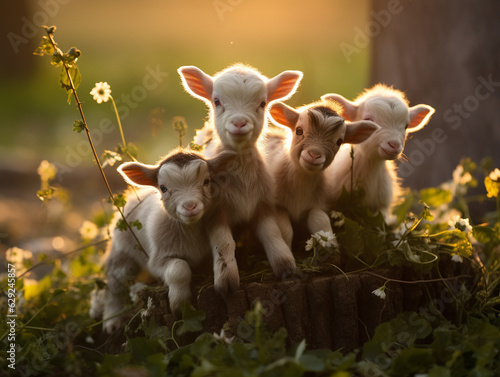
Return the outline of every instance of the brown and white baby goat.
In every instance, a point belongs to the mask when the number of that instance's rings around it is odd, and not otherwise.
[[[341,145],[345,143],[361,143],[380,127],[370,121],[360,121],[346,124],[344,120],[338,113],[340,107],[331,101],[320,101],[302,107],[296,110],[280,102],[273,105],[269,111],[274,124],[287,126],[292,132],[293,136],[284,129],[278,131],[270,132],[264,142],[265,156],[266,161],[274,178],[279,224],[286,242],[291,247],[293,236],[293,225],[305,222],[311,234],[321,231],[332,233],[330,219],[326,212],[326,185],[324,171],[333,161]]]
[[[209,106],[210,114],[209,127],[215,126],[215,154],[228,150],[237,152],[237,156],[226,176],[227,188],[222,194],[221,202],[225,211],[210,231],[210,239],[214,255],[218,262],[214,268],[215,275],[223,277],[225,284],[215,287],[223,293],[228,289],[236,289],[239,284],[239,276],[235,258],[235,243],[232,233],[235,227],[249,224],[254,226],[257,237],[263,245],[272,270],[279,278],[296,271],[295,261],[290,249],[284,241],[277,223],[273,200],[273,189],[272,178],[267,170],[256,143],[264,128],[266,108],[271,102],[291,96],[295,91],[303,74],[297,71],[285,71],[270,80],[251,67],[237,63],[212,77],[192,65],[178,68],[184,87],[191,95],[204,101]],[[225,271],[221,270],[220,266],[226,266]]]
[[[198,153],[177,149],[156,165],[148,165],[132,162],[122,164],[118,170],[129,184],[148,187],[129,194],[123,211],[129,223],[138,220],[142,223],[142,228],[133,230],[148,255],[148,259],[136,246],[136,242],[129,230],[123,231],[115,229],[105,264],[108,283],[104,303],[104,331],[109,333],[121,326],[121,318],[117,315],[123,307],[123,294],[142,268],[147,269],[151,274],[165,283],[169,288],[168,296],[172,312],[177,312],[181,303],[191,299],[190,281],[192,268],[211,255],[207,225],[212,219],[217,208],[212,197],[211,176],[226,168],[226,164],[234,157],[235,153],[225,152],[208,161]]]

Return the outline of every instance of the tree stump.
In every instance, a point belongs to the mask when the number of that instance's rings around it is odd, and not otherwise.
[[[239,326],[247,311],[259,300],[264,310],[263,321],[269,330],[275,331],[282,327],[286,328],[288,335],[288,344],[295,344],[305,339],[309,349],[328,348],[348,352],[360,347],[373,336],[378,325],[395,317],[403,311],[415,311],[423,315],[435,315],[437,311],[453,316],[453,300],[447,299],[453,295],[443,293],[449,288],[458,292],[460,284],[452,278],[460,274],[460,283],[464,282],[464,272],[469,274],[465,281],[472,285],[473,277],[472,269],[449,261],[444,263],[447,267],[447,288],[443,282],[430,278],[432,282],[414,284],[410,282],[417,280],[415,272],[409,268],[386,268],[357,273],[325,275],[279,281],[250,282],[242,285],[238,291],[230,293],[224,298],[217,294],[211,285],[200,290],[195,303],[196,308],[204,310],[207,316],[203,324],[203,332],[219,333],[224,326],[226,332],[244,339],[250,339],[251,331],[243,326]],[[158,324],[172,326],[175,320],[167,305],[168,288],[142,292],[141,299],[145,302],[151,297],[156,308],[154,316]],[[376,296],[371,292],[385,285],[386,299]],[[428,298],[429,294],[433,299],[430,304]],[[186,337],[185,342],[194,340]]]

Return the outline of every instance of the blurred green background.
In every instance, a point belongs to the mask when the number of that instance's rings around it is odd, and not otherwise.
[[[45,34],[40,25],[57,25],[55,38],[63,52],[74,46],[83,51],[78,63],[83,78],[78,92],[99,156],[107,149],[113,149],[121,141],[111,103],[97,104],[89,93],[97,81],[108,82],[118,106],[127,141],[135,143],[139,149],[139,160],[152,164],[179,143],[172,126],[174,116],[185,116],[189,127],[184,143],[189,142],[197,129],[202,127],[207,113],[204,103],[192,97],[182,88],[177,70],[181,65],[195,65],[211,75],[238,61],[257,67],[265,76],[272,77],[287,69],[304,71],[304,77],[298,92],[288,102],[294,107],[316,100],[326,92],[339,92],[351,99],[368,84],[369,62],[369,45],[365,45],[346,59],[340,43],[353,43],[357,30],[364,28],[369,18],[369,0],[342,1],[338,0],[285,1],[243,0],[136,1],[126,0],[22,0],[14,2],[2,2],[0,84],[0,252],[15,244],[34,250],[61,244],[60,234],[69,236],[63,249],[70,249],[69,241],[76,235],[84,220],[93,218],[102,211],[107,193],[97,168],[93,165],[85,134],[72,131],[74,121],[80,118],[75,103],[67,104],[67,94],[57,85],[60,69],[50,65],[50,58],[32,55]],[[67,199],[52,200],[47,206],[35,197],[40,185],[37,169],[42,159],[52,162],[64,173],[54,182]],[[105,168],[115,193],[126,186],[114,166]],[[164,124],[155,134],[151,114],[162,114]],[[102,123],[111,122],[115,125],[113,131],[102,129]],[[48,245],[32,241],[47,238]],[[156,71],[157,81],[150,75]]]
[[[183,91],[176,69],[183,65],[196,65],[210,75],[235,62],[243,62],[257,67],[264,75],[271,77],[289,68],[304,71],[304,78],[297,94],[288,102],[292,105],[301,105],[317,99],[324,93],[335,91],[351,98],[368,84],[368,47],[346,60],[339,46],[341,42],[353,43],[356,27],[362,28],[368,20],[368,0],[343,1],[315,0],[306,2],[295,0],[267,1],[261,0],[117,1],[38,0],[26,2],[28,11],[11,31],[24,39],[31,25],[47,20],[47,24],[58,26],[54,37],[64,52],[74,45],[83,52],[78,64],[83,77],[79,92],[90,128],[98,128],[103,118],[109,118],[116,123],[110,102],[99,105],[88,94],[96,82],[105,81],[110,84],[114,98],[128,109],[121,112],[126,138],[139,146],[141,161],[153,162],[177,144],[177,139],[170,123],[174,116],[184,116],[190,128],[187,140],[202,126],[206,111],[204,104]],[[65,164],[69,146],[75,148],[85,135],[72,132],[72,123],[79,117],[75,106],[66,104],[66,94],[57,87],[59,69],[50,66],[48,58],[24,54],[27,71],[17,75],[2,71],[1,101],[2,121],[0,132],[0,144],[2,161],[13,159],[35,168],[41,158]],[[27,42],[11,46],[18,40],[11,34],[9,59],[14,59],[28,50],[34,50],[44,34],[41,29]],[[150,116],[153,109],[164,109],[164,127],[153,137]],[[113,148],[120,139],[116,129],[97,144],[99,151]],[[145,89],[143,81],[150,70],[162,72],[154,90]],[[7,7],[4,18],[12,12]],[[92,163],[88,155],[84,163]]]

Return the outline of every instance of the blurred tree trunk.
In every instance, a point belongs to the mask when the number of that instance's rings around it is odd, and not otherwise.
[[[409,160],[400,164],[400,173],[405,185],[416,189],[436,185],[450,179],[454,169],[462,157],[469,157],[476,162],[489,155],[494,159],[496,167],[500,167],[500,23],[498,19],[500,12],[500,2],[461,0],[448,1],[434,0],[372,0],[371,21],[372,51],[371,84],[381,82],[406,92],[411,105],[425,103],[434,107],[436,111],[428,126],[410,137],[405,148],[405,154]]]
[[[16,79],[22,77],[26,78],[34,71],[35,65],[35,61],[33,53],[41,37],[42,30],[33,23],[33,19],[34,15],[32,9],[33,1],[28,0],[4,1],[1,8],[2,17],[0,24],[0,57],[0,76],[2,80],[9,79]],[[40,10],[37,15],[41,22],[45,20],[46,14],[43,10]],[[37,18],[34,22],[38,22]]]

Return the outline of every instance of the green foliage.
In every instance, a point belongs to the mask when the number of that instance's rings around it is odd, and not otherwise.
[[[115,147],[115,149],[116,153],[124,158],[126,156],[131,159],[136,159],[138,155],[138,150],[134,143],[129,142],[124,148],[124,146],[120,144]]]
[[[423,279],[430,273],[439,273],[439,262],[450,255],[457,264],[466,257],[479,267],[476,287],[461,286],[452,293],[458,315],[452,321],[440,316],[431,316],[424,310],[402,314],[378,327],[374,337],[354,352],[343,353],[339,350],[309,350],[305,341],[289,346],[285,328],[271,333],[263,323],[264,311],[259,302],[237,323],[236,334],[202,334],[205,313],[188,304],[183,305],[181,318],[170,327],[157,324],[149,300],[145,308],[133,307],[135,314],[126,327],[126,341],[121,353],[111,354],[106,349],[108,339],[102,339],[100,324],[89,317],[89,298],[93,288],[105,289],[101,260],[102,244],[86,245],[62,257],[51,259],[45,256],[37,261],[53,269],[42,278],[32,282],[19,276],[15,283],[17,297],[16,340],[16,375],[35,376],[73,375],[122,376],[126,375],[151,376],[299,376],[324,375],[340,377],[355,376],[377,376],[412,377],[421,372],[433,377],[460,376],[500,376],[500,268],[498,250],[500,243],[500,222],[499,185],[496,171],[491,174],[492,162],[483,161],[484,184],[488,197],[497,199],[497,217],[495,222],[471,226],[468,219],[467,189],[479,185],[475,176],[477,165],[469,159],[463,159],[452,175],[454,179],[438,187],[406,192],[401,202],[394,210],[397,224],[389,226],[380,212],[373,212],[361,205],[364,194],[363,190],[343,191],[340,201],[340,216],[332,216],[332,222],[341,250],[347,259],[346,272],[393,266],[410,268]],[[51,56],[51,64],[62,69],[58,84],[71,96],[82,80],[76,62],[81,53],[76,47],[63,54],[52,38],[56,27],[44,28],[47,33],[34,54]],[[104,151],[103,159],[106,166],[125,159],[134,160],[139,152],[133,143],[126,143],[120,126],[122,141],[113,151]],[[314,263],[328,238],[323,236],[311,244],[314,255],[307,267],[313,273],[331,273],[332,263]],[[50,165],[45,164],[39,169],[42,185],[39,196],[44,202],[51,198],[55,190],[49,184],[56,174]],[[0,325],[0,367],[8,373],[6,351],[10,345],[8,324],[4,320]],[[172,122],[181,143],[187,126],[184,118],[178,117]],[[122,209],[126,203],[125,195],[109,193],[114,207]],[[92,225],[108,227],[110,216],[99,214]],[[25,269],[38,267],[31,258],[21,258],[19,265]],[[198,336],[192,343],[180,348],[180,339],[187,336]],[[74,131],[81,132],[86,126],[81,120],[73,124]],[[120,218],[115,226],[121,230],[128,229],[125,220]],[[385,297],[387,280],[377,291],[380,298]],[[140,231],[142,224],[137,220],[128,224]],[[10,287],[8,277],[2,276],[0,284]],[[462,214],[450,219],[450,212]],[[204,147],[191,144],[194,150]]]
[[[422,201],[432,207],[437,207],[441,205],[450,203],[452,200],[452,195],[449,190],[445,190],[441,188],[428,188],[420,191],[420,196]]]
[[[203,146],[201,146],[193,142],[190,142],[189,147],[190,149],[196,151],[200,151],[200,153],[203,149]]]
[[[500,372],[500,331],[497,323],[474,319],[469,324],[462,326],[457,326],[443,320],[432,324],[424,318],[414,313],[404,313],[396,318],[379,326],[373,339],[364,344],[362,356],[370,366],[370,370],[388,376],[409,377],[419,373],[429,373],[429,376],[497,376]]]
[[[62,89],[68,93],[68,101],[67,99],[68,104],[71,104],[71,98],[73,94],[72,88],[78,88],[81,82],[82,77],[80,72],[75,62],[76,60],[69,64],[65,59],[70,57],[66,54],[63,55],[62,61],[63,68],[61,71],[59,79],[59,83]]]
[[[205,314],[203,311],[197,310],[191,305],[184,303],[181,308],[182,314],[182,322],[180,327],[178,328],[177,333],[180,335],[184,334],[188,332],[197,332],[203,329],[202,323],[205,319]]]
[[[124,194],[116,194],[113,199],[113,205],[118,208],[124,208],[127,202]]]
[[[48,202],[51,198],[52,199],[55,192],[55,188],[51,187],[49,187],[51,188],[38,190],[36,194],[38,198],[44,202]]]
[[[85,130],[85,124],[80,120],[76,120],[73,125],[73,131],[79,133]]]
[[[122,161],[122,156],[118,153],[113,151],[107,150],[105,150],[101,157],[101,159],[103,167],[108,166],[106,165],[113,166],[114,166],[116,162],[121,161]]]
[[[180,116],[175,116],[172,122],[172,126],[174,130],[178,133],[179,141],[179,146],[183,147],[182,146],[183,144],[182,139],[186,132],[188,128],[187,122],[186,121],[184,117]]]
[[[55,26],[49,27],[43,27],[49,36],[43,36],[39,47],[35,50],[34,54],[39,56],[48,55],[52,55],[51,64],[57,67],[61,67],[59,79],[59,84],[68,94],[68,104],[71,104],[71,97],[73,94],[73,89],[77,89],[81,82],[81,75],[76,63],[81,53],[77,48],[73,47],[65,53],[62,52],[54,41],[52,36],[56,29]]]
[[[127,222],[121,218],[119,218],[115,226],[118,230],[122,231],[126,231],[130,228],[127,226]],[[142,229],[142,224],[139,220],[135,220],[129,222],[130,227],[134,227],[138,230]]]
[[[126,221],[120,218],[117,222],[115,226],[116,228],[117,229],[121,231],[127,231],[128,229],[128,227]]]

